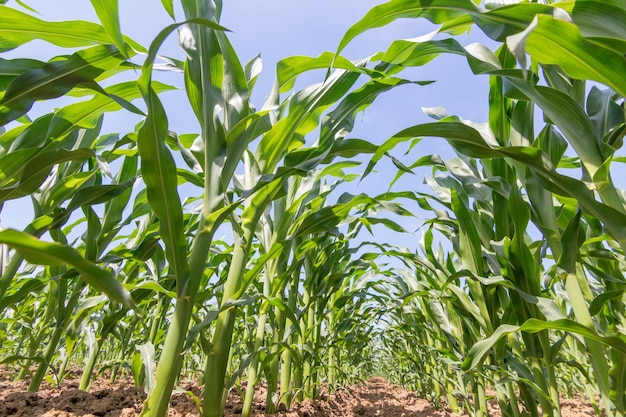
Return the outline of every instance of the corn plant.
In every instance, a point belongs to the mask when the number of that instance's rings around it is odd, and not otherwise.
[[[46,61],[0,58],[0,205],[13,200],[32,205],[33,219],[22,229],[0,230],[0,350],[3,362],[16,365],[19,379],[33,372],[29,389],[36,390],[52,371],[59,385],[70,367],[84,361],[80,389],[88,389],[94,374],[130,372],[147,393],[142,416],[164,416],[180,374],[197,377],[204,386],[204,416],[222,416],[228,391],[234,387],[244,395],[243,415],[251,415],[254,388],[262,378],[267,382],[267,413],[305,398],[316,398],[323,383],[333,390],[377,372],[412,388],[436,403],[446,402],[454,410],[486,417],[489,388],[493,389],[504,416],[560,415],[559,395],[573,385],[609,416],[624,416],[624,248],[626,241],[624,196],[614,180],[625,130],[626,61],[624,57],[626,6],[621,2],[582,1],[478,5],[470,0],[392,1],[375,7],[347,30],[335,53],[285,58],[276,65],[275,84],[259,108],[250,100],[262,65],[260,57],[242,64],[221,23],[222,1],[181,0],[179,17],[172,1],[160,2],[171,21],[146,48],[121,33],[116,2],[91,1],[100,22],[48,22],[0,2],[0,53],[37,39],[73,51]],[[358,114],[389,90],[405,85],[430,83],[399,78],[403,69],[424,66],[441,54],[455,54],[478,77],[489,77],[488,121],[477,124],[429,107],[425,113],[437,120],[408,127],[386,141],[348,138]],[[427,36],[393,42],[387,50],[353,62],[340,54],[357,35],[402,18],[426,18],[438,28]],[[184,132],[172,132],[164,93],[176,88],[160,81],[156,68],[179,77],[195,123]],[[398,169],[385,194],[356,194],[350,187],[365,154],[371,159],[360,176],[365,182],[386,156]],[[363,233],[384,230],[405,233],[404,225],[426,212],[428,217],[413,252],[379,241],[364,241]],[[456,158],[417,154],[422,137],[441,137],[454,147]],[[432,171],[426,182],[434,192],[412,189],[395,191],[405,177],[429,166]],[[135,126],[106,133],[108,115],[119,110],[135,118]],[[489,37],[489,45],[462,45],[458,35],[473,28]],[[181,57],[160,57],[160,50],[169,36],[178,36]],[[321,82],[296,89],[299,76],[317,70]],[[58,97],[71,102],[54,111],[44,107]],[[411,142],[405,157],[392,156],[396,145]]]
[[[523,360],[514,362],[520,393],[527,409],[536,416],[539,402],[544,413],[559,415],[558,386],[555,369],[559,361],[558,353],[564,339],[555,340],[561,331],[567,332],[591,352],[590,361],[593,377],[607,414],[623,415],[622,377],[618,358],[623,347],[622,332],[598,327],[597,307],[605,297],[609,298],[614,284],[593,288],[583,263],[582,245],[591,229],[608,236],[599,247],[620,258],[623,252],[624,198],[611,179],[611,161],[624,135],[623,92],[625,60],[613,43],[623,42],[624,34],[613,19],[625,15],[623,5],[585,2],[542,4],[518,4],[484,9],[468,1],[407,4],[401,1],[393,1],[374,8],[347,32],[338,50],[363,31],[387,24],[398,17],[424,17],[439,26],[438,33],[455,33],[476,26],[494,41],[506,43],[494,52],[479,43],[464,47],[455,39],[398,41],[391,45],[377,69],[397,72],[408,66],[421,65],[441,53],[451,53],[464,57],[475,74],[490,76],[489,124],[479,125],[438,111],[432,113],[439,122],[414,126],[396,134],[389,142],[390,146],[416,137],[431,136],[446,138],[461,156],[478,158],[485,172],[476,171],[477,162],[454,162],[455,181],[433,180],[440,202],[455,215],[437,217],[450,229],[450,219],[455,219],[449,237],[458,257],[456,261],[467,273],[466,283],[479,328],[463,363],[463,370],[473,370],[482,378],[487,353],[494,354],[499,367],[503,364],[502,342],[514,332],[522,332],[518,344],[532,354]],[[533,243],[526,232],[531,220],[545,239]],[[541,110],[547,123],[535,134],[534,109]],[[561,309],[553,300],[558,289],[564,292],[567,309]],[[581,180],[562,173],[565,168],[579,169]],[[610,89],[584,88],[587,80],[603,84]],[[549,275],[540,268],[545,259],[553,264]],[[568,148],[576,153],[575,158],[563,156]],[[598,26],[605,18],[617,25]],[[512,303],[501,301],[505,290]],[[484,397],[479,389],[476,399],[483,403]],[[484,415],[485,409],[478,408],[475,415]],[[583,56],[587,66],[580,66],[579,58]],[[614,267],[612,276],[623,276]],[[513,405],[512,416],[521,412]],[[419,160],[408,169],[424,164]],[[566,311],[573,311],[573,317],[567,318]],[[605,355],[606,346],[613,354]],[[580,357],[570,362],[580,364]],[[374,165],[382,153],[371,161]]]
[[[249,101],[261,64],[258,58],[243,66],[220,25],[221,2],[181,1],[184,19],[163,29],[147,49],[120,33],[117,2],[91,2],[101,22],[48,22],[1,4],[3,33],[20,33],[3,38],[1,50],[9,50],[35,39],[78,51],[46,63],[33,60],[3,60],[3,93],[0,101],[3,153],[2,201],[32,196],[35,218],[26,229],[0,231],[0,241],[15,251],[8,263],[3,263],[0,292],[5,308],[15,308],[35,290],[46,287],[47,301],[27,313],[39,331],[28,357],[18,357],[25,375],[34,360],[40,363],[30,388],[36,390],[54,359],[58,346],[64,341],[65,351],[59,382],[73,354],[83,355],[86,363],[80,387],[86,390],[103,354],[115,374],[124,360],[111,358],[111,343],[137,360],[126,364],[148,392],[142,415],[163,416],[187,355],[204,354],[204,415],[219,416],[223,411],[227,373],[237,377],[237,340],[239,306],[255,307],[246,293],[261,275],[265,280],[260,316],[267,317],[269,306],[283,327],[272,335],[272,361],[282,357],[282,387],[289,386],[292,345],[309,346],[299,352],[298,382],[291,391],[314,397],[323,357],[314,352],[331,333],[322,334],[324,320],[338,321],[316,297],[321,290],[332,303],[344,302],[335,294],[357,269],[344,273],[310,269],[329,259],[343,259],[334,268],[345,267],[351,263],[347,240],[324,243],[334,235],[329,233],[358,205],[372,207],[378,203],[362,196],[343,198],[337,206],[298,222],[294,216],[303,210],[280,200],[290,186],[292,195],[302,183],[294,178],[339,158],[374,151],[375,146],[362,140],[343,140],[354,123],[355,115],[385,91],[408,82],[399,78],[380,79],[377,72],[367,68],[368,60],[353,62],[328,53],[316,58],[298,57],[279,62],[276,85],[260,110]],[[186,60],[169,59],[163,68],[183,72],[185,91],[199,127],[199,133],[171,132],[160,94],[173,88],[152,79],[157,55],[166,37],[177,32]],[[121,134],[100,134],[105,114],[121,109],[139,117],[137,128]],[[27,116],[35,103],[69,95],[88,97],[31,121]],[[314,69],[327,69],[331,63],[337,68],[321,82],[286,96],[300,73]],[[291,295],[285,304],[277,296],[289,288],[298,291],[299,269],[284,267],[291,255],[305,271],[303,299]],[[226,253],[216,253],[215,233],[223,225],[231,225],[234,240]],[[312,147],[302,148],[305,136],[320,125],[320,137]],[[315,233],[323,252],[298,247]],[[259,362],[251,360],[247,375],[252,393]],[[106,86],[108,77],[124,72],[130,80]],[[253,352],[262,348],[264,326],[259,326]],[[183,201],[179,182],[197,194]],[[278,369],[275,361],[268,375],[276,388]],[[173,3],[164,2],[165,11],[174,19]],[[294,312],[298,301],[303,303],[303,316],[297,317]],[[317,210],[325,208],[325,196],[318,196]],[[334,349],[329,355],[332,369],[338,353]],[[155,347],[158,359],[155,375],[152,371]],[[298,341],[287,324],[300,329]],[[45,339],[47,348],[41,353],[36,345]],[[292,339],[290,350],[280,340],[284,338]],[[378,77],[356,84],[363,75]],[[275,205],[277,218],[265,214]],[[128,70],[140,71],[135,80]],[[281,222],[275,234],[272,222]],[[328,375],[335,385],[335,370]],[[293,198],[307,199],[304,193]]]

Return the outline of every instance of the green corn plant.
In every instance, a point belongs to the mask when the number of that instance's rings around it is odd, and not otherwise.
[[[20,364],[22,378],[37,364],[30,388],[36,390],[53,364],[59,364],[57,384],[71,365],[85,360],[81,389],[87,389],[94,373],[109,369],[112,379],[127,367],[148,393],[142,416],[164,416],[179,375],[199,375],[204,386],[204,416],[222,416],[228,390],[246,381],[243,415],[250,415],[255,384],[264,377],[267,383],[267,412],[318,395],[322,383],[332,390],[379,372],[435,401],[480,417],[487,415],[488,387],[494,390],[503,414],[560,415],[559,394],[579,374],[576,390],[601,399],[595,409],[608,415],[624,415],[624,364],[623,251],[626,240],[623,193],[613,181],[624,134],[624,4],[585,1],[480,6],[470,0],[392,1],[375,7],[345,33],[336,54],[286,58],[277,65],[275,86],[260,111],[250,101],[261,63],[259,57],[243,65],[219,22],[223,3],[180,0],[184,18],[162,30],[148,51],[121,33],[117,2],[91,1],[100,22],[48,22],[0,4],[1,52],[37,39],[77,51],[48,61],[0,58],[0,202],[30,198],[36,215],[24,230],[0,230],[0,336],[4,362]],[[358,114],[384,92],[412,82],[396,77],[405,68],[421,66],[442,54],[455,54],[478,76],[489,76],[489,115],[487,124],[478,124],[431,109],[426,111],[438,121],[409,127],[378,146],[364,140],[347,138]],[[171,132],[161,93],[174,89],[153,79],[156,56],[166,38],[176,31],[186,59],[169,59],[168,69],[180,71],[199,133]],[[425,18],[438,25],[437,36],[398,41],[366,60],[351,62],[338,54],[361,32],[386,25],[400,17]],[[353,177],[341,171],[357,167],[360,154],[372,154],[363,178],[387,155],[399,170],[386,193],[376,196],[338,194]],[[427,227],[415,253],[378,243],[357,243],[365,229],[404,232],[403,225],[379,215],[387,210],[397,217],[428,212]],[[425,136],[445,138],[456,150],[457,159],[422,154],[410,165],[391,155],[395,146],[410,141],[409,159]],[[391,190],[403,176],[428,165],[434,173],[427,181],[436,194]],[[103,116],[122,109],[140,120],[134,132],[102,134]],[[496,51],[477,44],[465,46],[452,36],[477,28],[499,45]],[[70,96],[75,102],[31,120],[38,101]],[[293,90],[299,75],[314,69],[328,72],[319,84]],[[147,53],[137,80],[130,72],[138,53]],[[233,238],[224,243],[213,238],[228,225]],[[175,21],[174,2],[166,1],[163,8]],[[114,73],[131,80],[107,85]],[[324,185],[328,175],[340,180],[332,187]],[[390,257],[404,270],[383,263]]]
[[[406,130],[392,139],[393,143],[421,136],[437,136],[447,138],[461,154],[482,158],[508,158],[513,164],[514,170],[499,162],[492,164],[492,174],[505,178],[508,183],[518,176],[526,187],[537,226],[546,237],[555,261],[564,258],[561,235],[569,226],[558,226],[551,193],[577,199],[584,213],[595,217],[623,249],[623,228],[614,221],[624,207],[623,199],[611,180],[610,161],[616,145],[615,139],[623,137],[623,113],[616,101],[623,96],[623,76],[612,72],[626,65],[623,56],[606,46],[624,39],[623,34],[611,26],[592,29],[603,16],[610,20],[625,13],[619,5],[591,7],[591,2],[555,3],[551,5],[518,4],[486,10],[469,2],[406,5],[401,1],[392,1],[373,9],[347,32],[339,47],[339,52],[354,37],[366,30],[384,25],[399,17],[424,17],[441,26],[439,31],[452,32],[475,25],[495,41],[507,43],[497,55],[481,45],[462,46],[453,39],[442,41],[397,41],[389,49],[378,69],[397,72],[407,65],[421,65],[441,52],[465,56],[475,74],[491,74],[490,131],[467,130],[457,119],[442,119],[444,123],[420,125]],[[572,262],[576,249],[558,264],[568,263],[565,287],[576,313],[576,320],[594,332],[593,322]],[[587,338],[586,343],[594,353],[592,363],[607,413],[614,407],[608,387],[608,366],[600,344]],[[599,202],[583,183],[555,172],[567,143],[576,151],[583,179],[592,182]],[[523,229],[510,235],[511,227],[524,229],[523,217],[513,217],[507,222],[501,214],[493,217],[498,221],[499,239],[523,235]],[[533,147],[532,109],[526,103],[538,106],[550,122]],[[616,91],[606,93],[608,105],[598,105],[599,91],[593,90],[585,101],[584,80],[602,82]],[[554,375],[549,375],[551,404],[545,403],[540,396],[543,408],[558,408]],[[538,333],[547,363],[551,363],[545,331]],[[592,66],[584,68],[573,61],[579,56],[588,56]],[[518,252],[527,245],[512,240],[509,249]],[[571,14],[571,22],[558,19],[561,9]],[[497,213],[505,211],[506,197],[498,198],[493,201],[502,207]],[[474,251],[465,262],[478,262],[481,253]],[[558,37],[560,45],[557,53],[548,46]],[[519,318],[542,317],[518,311]],[[546,79],[546,88],[535,84],[539,77]],[[612,116],[599,124],[598,113]],[[522,260],[530,254],[509,252]],[[599,48],[591,41],[588,36],[597,36]],[[533,65],[528,68],[526,54],[533,58]],[[468,248],[481,239],[468,240]],[[535,376],[540,378],[540,366],[536,366]],[[526,343],[533,338],[525,334]],[[521,270],[532,270],[520,264]],[[516,60],[521,69],[514,69]]]

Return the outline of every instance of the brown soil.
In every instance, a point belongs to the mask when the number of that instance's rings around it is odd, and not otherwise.
[[[11,382],[11,373],[5,369],[0,369],[0,416],[29,417],[40,416],[49,417],[133,417],[139,414],[145,396],[142,391],[135,388],[131,380],[122,379],[112,384],[107,380],[102,378],[95,379],[89,393],[78,390],[79,374],[67,376],[60,390],[45,382],[39,392],[27,392],[28,381]],[[330,396],[324,395],[317,401],[307,401],[295,405],[291,411],[279,411],[277,417],[412,417],[453,416],[449,412],[436,409],[425,400],[380,378],[373,378],[365,384],[342,389]],[[181,391],[186,391],[192,395],[182,392],[173,395],[168,417],[195,417],[201,415],[193,397],[201,398],[200,388],[191,383],[182,383]],[[595,416],[593,409],[580,401],[563,400],[563,417]],[[232,393],[226,406],[225,417],[239,416],[242,409],[242,401],[238,395]],[[263,416],[265,409],[264,401],[265,391],[262,386],[255,395],[254,416]],[[491,409],[490,416],[500,416],[499,410]]]

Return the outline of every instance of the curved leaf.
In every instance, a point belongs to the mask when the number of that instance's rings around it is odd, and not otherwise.
[[[623,97],[626,97],[626,57],[623,52],[619,52],[586,39],[581,34],[577,26],[573,23],[558,19],[545,15],[538,15],[526,31],[514,38],[522,47],[525,43],[525,49],[534,59],[543,64],[554,64],[559,66],[572,78],[597,81],[611,87]],[[518,59],[522,58],[524,51],[519,49]]]
[[[118,0],[90,0],[105,30],[112,40],[112,42],[117,48],[120,51],[126,56],[126,47],[120,27],[118,5]]]
[[[53,60],[43,67],[27,71],[18,77],[10,84],[0,102],[0,124],[5,124],[20,117],[30,110],[35,101],[55,98],[66,94],[79,83],[94,83],[95,78],[108,70],[118,67],[124,60],[115,47],[109,46],[97,46],[82,50],[63,60]]]
[[[4,5],[0,5],[0,52],[8,51],[33,40],[38,39],[63,47],[71,48],[99,44],[105,45],[112,43],[112,39],[101,26],[91,22],[83,21],[48,22],[39,19]],[[128,38],[124,40],[139,52],[145,52],[144,48]]]
[[[4,243],[16,250],[23,258],[32,263],[43,265],[68,265],[76,270],[87,283],[95,289],[103,293],[128,308],[133,308],[134,303],[130,294],[115,278],[111,272],[98,267],[84,258],[73,248],[55,243],[45,242],[38,239],[29,234],[12,229],[0,231],[0,243]]]

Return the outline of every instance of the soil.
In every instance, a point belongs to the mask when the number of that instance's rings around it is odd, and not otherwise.
[[[0,369],[0,417],[10,416],[19,417],[133,417],[139,415],[145,395],[142,390],[135,388],[132,380],[123,378],[111,384],[108,379],[97,378],[93,381],[90,392],[80,391],[78,387],[80,376],[78,372],[67,376],[61,388],[57,388],[48,383],[43,383],[39,392],[27,392],[28,380],[12,382],[12,373],[5,369]],[[365,384],[344,388],[329,396],[324,394],[317,401],[307,401],[295,405],[291,411],[280,410],[276,417],[409,417],[454,416],[447,411],[435,409],[428,401],[419,398],[414,394],[391,384],[382,378],[373,378]],[[196,400],[201,397],[201,389],[191,382],[182,382],[178,392],[173,395],[168,416],[173,417],[195,417],[200,415]],[[563,417],[590,416],[596,415],[592,407],[579,400],[564,400],[562,404],[563,408]],[[229,397],[225,412],[225,417],[239,416],[242,409],[242,399],[234,391]],[[266,390],[261,386],[255,396],[254,416],[263,416],[265,411],[264,399]],[[495,406],[489,411],[492,417],[501,417],[500,413]]]

